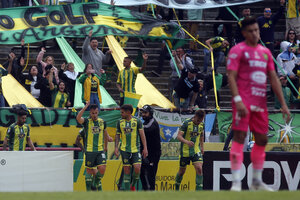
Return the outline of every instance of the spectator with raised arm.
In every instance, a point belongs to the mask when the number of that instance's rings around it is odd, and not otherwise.
[[[27,75],[23,75],[21,72],[20,81],[25,88],[34,98],[39,99],[40,95],[40,89],[37,89],[34,87],[37,82],[41,80],[42,76],[38,73],[38,70],[36,66],[33,66],[29,68],[29,73]]]
[[[46,107],[51,107],[52,105],[52,97],[51,92],[54,88],[56,84],[56,82],[53,78],[55,69],[50,65],[49,65],[45,68],[46,70],[45,77],[43,77],[35,84],[34,88],[36,89],[40,89],[40,94],[39,101]]]
[[[100,70],[102,69],[103,63],[108,63],[111,58],[111,52],[110,50],[105,53],[107,54],[105,54],[99,49],[98,48],[98,41],[96,38],[92,38],[93,31],[91,30],[85,40],[82,47],[83,52],[82,55],[82,59],[85,64],[92,64],[96,74],[100,77],[101,77],[101,73],[102,74]]]
[[[24,65],[25,49],[24,45],[24,41],[22,38],[21,43],[21,52],[19,56],[17,57],[15,48],[12,48],[11,51],[8,56],[8,59],[3,65],[4,68],[7,69],[8,73],[12,75],[16,80],[19,80],[20,76],[21,73]],[[11,61],[11,68],[9,68],[9,65]]]
[[[274,53],[274,37],[275,27],[277,23],[281,17],[284,11],[285,7],[285,0],[280,0],[280,7],[276,14],[272,15],[271,8],[267,7],[264,10],[264,15],[257,18],[257,21],[259,25],[260,30],[260,34],[261,40],[265,45],[271,52],[273,55]]]
[[[64,62],[61,66],[61,70],[59,72],[59,78],[64,81],[65,84],[69,94],[71,105],[72,107],[74,104],[75,88],[76,80],[82,73],[74,71],[74,64],[72,63],[68,63],[67,66]]]
[[[52,65],[54,72],[54,77],[56,81],[57,84],[59,82],[58,71],[56,67],[54,66],[55,62],[54,61],[54,57],[52,56],[47,56],[44,60],[43,62],[43,57],[46,51],[47,50],[43,47],[42,46],[41,50],[38,55],[36,61],[39,64],[41,64],[43,72],[43,76],[45,77],[46,71],[46,66],[51,65]]]
[[[214,37],[214,38],[207,39],[205,43],[209,48],[210,49],[204,48],[204,67],[203,72],[206,73],[207,73],[208,63],[209,65],[209,60],[211,56],[211,52],[213,52],[214,58],[214,69],[216,73],[219,66],[223,61],[229,50],[229,42],[223,38],[221,37]]]
[[[119,72],[117,81],[116,86],[118,89],[120,93],[120,106],[124,104],[124,96],[125,91],[128,92],[135,93],[135,84],[136,78],[138,73],[140,73],[145,69],[147,65],[148,56],[145,52],[143,55],[143,64],[141,68],[135,67],[131,67],[131,65],[132,59],[129,57],[125,57],[123,61],[124,68]]]

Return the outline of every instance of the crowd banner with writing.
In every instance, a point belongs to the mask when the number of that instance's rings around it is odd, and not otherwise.
[[[51,6],[18,7],[1,9],[0,18],[0,44],[19,44],[24,37],[25,43],[31,43],[50,39],[58,37],[83,37],[87,36],[90,30],[93,30],[93,36],[119,35],[124,36],[134,36],[152,38],[168,39],[176,38],[176,35],[179,31],[180,27],[176,24],[157,19],[152,16],[133,11],[127,9],[98,2],[93,2],[89,3],[80,3],[63,5]]]
[[[274,114],[269,114],[269,129],[268,134],[269,142],[274,143],[299,143],[300,141],[300,114],[296,113],[292,113],[290,122],[289,123],[285,123],[282,117],[282,113],[272,113]],[[228,112],[218,112],[217,115],[218,126],[220,135],[220,138],[221,142],[224,141],[231,127],[232,121],[232,114]]]
[[[161,139],[162,142],[173,142],[178,140],[176,138],[180,127],[185,120],[189,118],[193,117],[193,115],[187,115],[176,113],[164,112],[156,110],[155,109],[154,116],[154,117],[157,121],[160,127],[160,131]],[[208,124],[208,126],[205,126],[205,133],[210,133],[212,129],[215,119],[215,117],[210,116],[216,114],[207,114],[205,120],[205,124]]]
[[[32,141],[38,145],[38,147],[51,145],[51,147],[61,147],[61,145],[69,147],[73,147],[77,136],[81,127],[76,120],[76,113],[72,112],[72,110],[62,109],[31,109],[31,115],[28,115],[26,123],[30,125],[30,134]],[[12,109],[0,108],[0,141],[3,141],[5,136],[6,132],[8,126],[16,121],[16,115],[12,113]],[[111,110],[109,111],[100,111],[99,116],[106,121],[108,133],[112,136],[114,136],[116,132],[116,121],[121,118],[119,110]],[[88,117],[90,112],[85,112],[83,117]]]
[[[115,1],[115,5],[122,6],[129,6],[138,5],[153,4],[161,6],[170,8],[183,9],[201,9],[212,8],[237,5],[253,3],[263,1],[261,0],[125,0],[127,1],[121,0],[113,0]],[[111,0],[97,0],[104,3],[110,4]]]

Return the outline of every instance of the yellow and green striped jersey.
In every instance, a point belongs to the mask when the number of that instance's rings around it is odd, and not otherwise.
[[[120,71],[118,75],[117,83],[121,85],[121,88],[125,91],[135,93],[135,83],[137,75],[139,72],[139,68],[135,67],[131,67],[128,69],[125,68]],[[125,95],[122,93],[119,95],[122,97]]]
[[[187,119],[183,124],[180,129],[184,134],[183,133],[183,138],[189,141],[195,142],[194,143],[194,147],[190,147],[186,144],[185,143],[181,143],[180,156],[183,157],[188,157],[193,156],[199,152],[200,152],[200,135],[203,134],[204,130],[204,124],[202,121],[199,125],[195,125],[192,120],[192,117],[191,119]]]
[[[297,0],[290,0],[286,1],[287,3],[287,7],[286,11],[287,9],[286,16],[288,18],[295,18],[300,16],[299,13],[299,1]]]
[[[140,139],[139,130],[142,130],[143,128],[142,122],[138,118],[134,117],[132,117],[132,119],[128,121],[124,119],[120,119],[117,123],[117,134],[120,134],[121,141],[121,145],[120,149],[123,151],[132,153],[136,153],[140,151]]]
[[[25,151],[26,145],[27,137],[30,137],[30,130],[28,125],[26,124],[25,124],[22,126],[20,126],[15,123],[12,123],[7,130],[6,137],[8,140],[9,151]]]
[[[89,118],[85,118],[84,121],[83,125],[84,127],[84,131],[81,131],[79,135],[83,138],[84,147],[87,153],[88,152],[96,152],[103,151],[104,149],[104,131],[106,128],[106,123],[103,119],[99,118],[95,121]]]
[[[52,105],[53,103],[52,107],[57,108],[62,108],[66,107],[66,105],[69,99],[69,95],[65,92],[63,93],[58,90],[59,89],[55,89],[53,90],[52,91]]]

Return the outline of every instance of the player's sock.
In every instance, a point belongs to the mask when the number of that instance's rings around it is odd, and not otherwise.
[[[86,185],[86,189],[87,191],[91,191],[91,189],[93,178],[91,174],[86,174],[85,177]]]
[[[130,189],[130,183],[131,175],[129,174],[124,174],[124,180],[123,178],[124,186],[125,191],[129,191]]]
[[[251,152],[251,159],[253,166],[253,179],[260,182],[262,181],[262,175],[263,167],[265,159],[265,146],[260,146],[256,144],[254,144],[254,145]]]
[[[177,192],[180,188],[180,185],[183,178],[183,176],[181,176],[177,173],[175,180],[175,189]]]
[[[131,186],[132,184],[133,188],[138,181],[140,176],[139,172],[138,175],[134,170],[133,173],[132,181]]]
[[[98,171],[95,176],[95,186],[98,191],[101,191],[102,189],[101,179],[103,178],[104,174],[102,174]]]
[[[240,180],[240,171],[241,165],[243,161],[243,148],[244,144],[241,144],[237,142],[233,141],[232,144],[230,153],[231,169],[232,174],[234,183],[235,182],[239,182]]]
[[[198,174],[196,174],[196,190],[203,190],[203,176]]]

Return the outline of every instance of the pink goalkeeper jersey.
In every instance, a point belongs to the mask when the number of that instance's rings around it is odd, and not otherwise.
[[[267,104],[266,105],[267,100],[266,96],[267,90],[267,77],[268,71],[274,70],[274,65],[271,52],[266,48],[259,44],[255,47],[249,47],[245,42],[241,42],[235,46],[230,50],[227,62],[227,70],[237,71],[237,83],[238,91],[245,105],[249,109],[253,111],[265,111]]]

